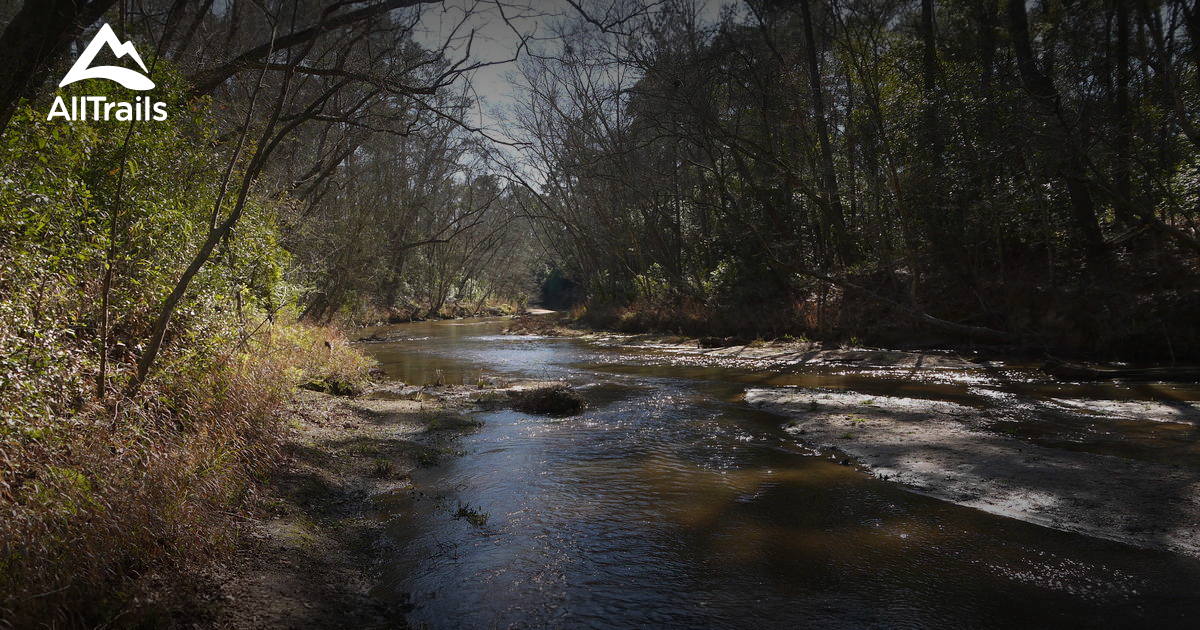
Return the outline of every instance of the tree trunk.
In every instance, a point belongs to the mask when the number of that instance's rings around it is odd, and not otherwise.
[[[17,101],[33,89],[35,74],[49,66],[63,53],[82,30],[97,20],[114,4],[116,0],[27,0],[0,36],[0,134],[4,130],[16,108]]]
[[[1067,154],[1058,168],[1068,190],[1072,222],[1078,239],[1082,245],[1091,271],[1098,271],[1107,266],[1107,254],[1094,206],[1085,165],[1064,118],[1058,92],[1050,78],[1041,72],[1033,55],[1024,0],[1015,0],[1008,3],[1010,31],[1019,72],[1024,88],[1036,105],[1052,120],[1050,125],[1053,130],[1050,140],[1060,146]]]
[[[921,31],[923,54],[922,69],[924,105],[921,135],[923,165],[919,164],[918,171],[921,175],[921,188],[918,193],[923,201],[923,222],[930,230],[930,236],[935,248],[934,255],[941,263],[943,267],[965,275],[967,271],[961,252],[962,248],[962,204],[951,205],[946,203],[945,188],[944,140],[941,128],[938,83],[937,43],[934,0],[921,0]]]
[[[940,162],[942,151],[942,139],[939,126],[939,99],[937,93],[937,54],[934,0],[922,0],[922,14],[921,27],[923,43],[923,86],[925,101],[925,132],[930,154],[936,164]]]
[[[981,68],[980,87],[985,98],[991,95],[997,44],[997,24],[998,0],[983,0],[980,4],[979,27],[979,56]]]
[[[1182,0],[1180,3],[1184,16],[1184,23],[1191,45],[1191,49],[1193,60],[1197,68],[1200,68],[1200,0],[1193,0],[1192,4],[1189,8],[1187,0]],[[1200,71],[1195,73],[1195,80],[1200,86]]]
[[[825,201],[824,205],[826,230],[831,237],[833,248],[841,265],[848,265],[853,263],[853,246],[847,235],[830,140],[819,67],[816,41],[810,7],[811,0],[805,0],[800,3],[806,41],[806,53],[811,94],[820,150],[820,158]]]
[[[1136,220],[1130,208],[1132,202],[1130,153],[1132,141],[1132,126],[1129,93],[1130,72],[1129,55],[1129,10],[1126,0],[1116,0],[1117,41],[1116,46],[1116,116],[1117,120],[1115,181],[1116,195],[1114,202],[1115,213],[1119,221],[1127,227],[1135,225]]]

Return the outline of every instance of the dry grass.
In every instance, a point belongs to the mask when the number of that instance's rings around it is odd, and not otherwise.
[[[274,460],[280,429],[280,410],[297,384],[316,378],[335,378],[357,383],[365,380],[369,361],[347,346],[343,337],[329,329],[292,325],[261,332],[233,356],[219,357],[199,367],[161,373],[133,399],[111,399],[62,410],[15,430],[0,431],[0,627],[91,627],[137,616],[136,599],[148,575],[179,572],[219,554],[237,530],[233,526],[257,475]]]

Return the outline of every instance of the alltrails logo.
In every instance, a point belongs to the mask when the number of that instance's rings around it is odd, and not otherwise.
[[[117,58],[131,57],[144,72],[149,72],[132,42],[121,42],[109,24],[104,24],[59,84],[59,88],[86,79],[106,79],[116,82],[129,89],[141,91],[153,89],[156,85],[148,77],[131,69],[115,66],[91,66],[92,62],[103,47],[107,46]],[[57,116],[70,121],[95,120],[140,121],[161,121],[167,118],[166,103],[155,102],[149,96],[139,96],[133,102],[121,101],[110,101],[104,96],[71,97],[69,106],[62,96],[57,96],[46,120],[54,120]]]

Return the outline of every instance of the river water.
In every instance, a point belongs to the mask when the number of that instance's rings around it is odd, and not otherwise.
[[[409,624],[428,628],[563,627],[805,628],[922,627],[1200,627],[1200,561],[1036,526],[911,493],[798,443],[780,428],[783,419],[737,402],[749,385],[798,384],[963,402],[975,396],[970,377],[929,382],[880,373],[848,374],[831,370],[755,371],[740,366],[693,362],[657,351],[599,347],[578,340],[500,335],[504,320],[484,319],[398,325],[380,329],[394,342],[362,344],[392,378],[415,384],[518,377],[566,380],[582,388],[590,407],[578,417],[554,418],[504,411],[477,412],[484,426],[452,441],[455,455],[413,473],[413,495],[391,506],[379,555],[385,578],[379,597],[404,604]],[[1195,433],[1133,425],[1103,439],[1032,418],[1015,431],[1033,440],[1068,442],[1078,448],[1152,459],[1195,458]],[[1004,391],[1028,395],[1196,398],[1187,387],[1132,390],[1060,387],[1017,378]]]

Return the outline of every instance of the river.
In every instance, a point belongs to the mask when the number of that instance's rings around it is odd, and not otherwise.
[[[1045,528],[941,501],[874,478],[837,456],[812,450],[781,429],[783,418],[746,406],[738,397],[750,385],[797,384],[960,401],[972,395],[962,381],[910,381],[895,375],[815,369],[764,372],[731,365],[700,364],[658,351],[599,346],[572,339],[501,335],[503,319],[415,323],[381,328],[393,342],[362,344],[390,377],[416,384],[516,377],[565,380],[579,387],[590,405],[582,415],[556,419],[504,410],[476,412],[483,426],[454,440],[455,456],[414,472],[412,496],[395,504],[385,519],[386,542],[377,551],[384,578],[378,597],[402,603],[415,627],[684,627],[761,628],[964,627],[1195,627],[1200,621],[1200,560]],[[1066,441],[1078,448],[1111,449],[1136,458],[1195,458],[1195,437],[1133,426],[1111,439],[1066,439],[1065,430],[1033,417],[1013,430],[1033,440]],[[1196,397],[1187,386],[1164,391],[1057,387],[1018,378],[1007,387],[1024,395],[1152,397]]]

